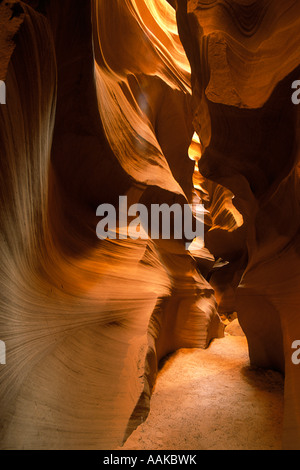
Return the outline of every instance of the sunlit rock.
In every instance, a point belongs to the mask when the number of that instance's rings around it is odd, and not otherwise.
[[[205,3],[191,0],[187,1],[178,1],[177,13],[180,36],[190,61],[194,77],[193,92],[194,124],[202,144],[202,152],[199,169],[202,176],[230,190],[234,197],[233,204],[243,217],[247,255],[244,265],[238,265],[239,277],[232,292],[232,304],[237,309],[241,325],[247,336],[251,362],[259,366],[274,368],[285,372],[285,407],[284,448],[300,447],[299,373],[291,359],[291,346],[294,339],[300,337],[299,308],[299,175],[298,169],[299,155],[299,109],[292,102],[292,85],[299,77],[299,32],[300,5],[296,2],[225,1]],[[221,243],[212,242],[216,247],[216,253],[223,248]],[[224,282],[222,275],[218,282]]]

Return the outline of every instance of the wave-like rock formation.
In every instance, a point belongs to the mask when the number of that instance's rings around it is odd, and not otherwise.
[[[299,40],[300,8],[299,2],[292,0],[284,2],[270,1],[215,1],[179,0],[177,8],[179,32],[191,64],[193,80],[194,125],[202,145],[202,156],[199,163],[199,169],[202,176],[229,189],[234,196],[233,203],[244,218],[244,238],[247,248],[247,256],[239,267],[240,281],[228,276],[228,286],[234,287],[235,308],[238,312],[240,322],[247,336],[251,362],[255,365],[277,369],[285,373],[285,399],[284,448],[300,448],[300,408],[299,371],[291,359],[293,342],[300,337],[299,301],[299,108],[292,103],[292,83],[299,78],[300,71],[299,60],[300,44]]]
[[[7,106],[1,106],[1,274],[1,338],[7,346],[7,365],[1,368],[0,406],[1,448],[113,449],[146,417],[159,359],[181,347],[207,347],[213,337],[224,335],[213,290],[199,271],[197,261],[186,249],[185,240],[99,240],[96,235],[97,207],[104,202],[118,206],[119,196],[126,195],[130,204],[142,201],[147,205],[175,201],[182,205],[191,200],[193,192],[193,164],[187,155],[193,132],[190,99],[190,69],[177,34],[175,14],[172,8],[163,2],[126,1],[109,2],[69,1],[60,2],[12,2],[1,5],[1,78],[7,86]],[[139,55],[133,48],[140,45]]]
[[[300,447],[300,409],[297,369],[291,360],[291,343],[300,338],[299,303],[299,187],[298,158],[299,114],[291,99],[291,84],[299,78],[299,32],[300,8],[296,0],[278,1],[118,0],[65,0],[59,3],[51,0],[0,1],[0,79],[6,82],[6,105],[0,106],[0,240],[0,340],[6,342],[6,365],[0,366],[0,449],[112,449],[120,445],[147,416],[160,360],[180,348],[207,348],[213,339],[224,336],[224,326],[219,315],[237,311],[248,341],[251,363],[285,372],[285,448]],[[111,204],[120,212],[119,196],[127,196],[128,205],[142,203],[149,209],[153,204],[184,205],[202,202],[205,208],[205,244],[182,238],[133,240],[127,237],[128,225],[116,225],[113,239],[99,240],[96,234],[98,205]]]

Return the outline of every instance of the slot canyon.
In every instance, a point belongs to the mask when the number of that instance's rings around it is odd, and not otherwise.
[[[0,349],[0,450],[123,450],[164,449],[300,450],[300,103],[300,1],[293,0],[0,0]],[[189,212],[193,228],[200,221],[203,235],[170,227],[168,236],[148,230],[154,218],[152,208],[161,208],[163,230],[166,212],[177,221],[175,207],[183,217]],[[115,210],[116,221],[101,219],[111,207]],[[100,220],[110,236],[99,236]],[[148,219],[140,217],[144,208]]]

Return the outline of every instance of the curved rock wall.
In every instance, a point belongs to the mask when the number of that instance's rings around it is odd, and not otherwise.
[[[299,427],[299,371],[291,359],[293,342],[299,337],[299,177],[298,169],[299,155],[299,108],[292,103],[292,83],[299,78],[299,3],[292,0],[282,3],[274,1],[230,1],[208,2],[178,0],[177,12],[180,35],[190,60],[193,73],[194,124],[203,147],[199,170],[203,176],[229,189],[235,197],[233,203],[243,217],[247,252],[244,268],[240,270],[240,280],[235,282],[234,299],[240,322],[247,336],[251,362],[257,366],[277,369],[285,373],[285,409],[284,448],[299,448],[300,442]]]
[[[119,196],[126,195],[131,203],[142,201],[149,206],[155,201],[159,203],[177,201],[182,205],[191,200],[193,165],[188,158],[188,149],[193,132],[190,104],[189,68],[176,33],[175,13],[167,4],[170,32],[165,34],[161,24],[154,23],[150,33],[143,22],[153,20],[153,11],[147,2],[114,2],[116,10],[113,18],[124,21],[124,36],[132,28],[153,55],[149,64],[129,56],[125,41],[114,64],[113,41],[106,41],[117,35],[113,26],[104,34],[97,29],[112,18],[106,2],[70,1],[61,2],[12,2],[5,6],[5,15],[1,16],[4,34],[0,50],[5,60],[2,77],[7,86],[7,105],[1,107],[1,260],[1,338],[7,345],[7,365],[1,368],[0,442],[3,449],[76,449],[115,448],[146,416],[159,361],[164,355],[182,347],[207,347],[211,339],[224,334],[213,290],[199,271],[197,262],[185,248],[185,240],[154,241],[114,240],[99,241],[96,235],[96,208],[103,203],[118,205]],[[164,2],[155,2],[161,10],[161,19],[165,11]]]
[[[292,83],[299,78],[299,38],[300,6],[296,0],[278,1],[116,0],[14,1],[0,4],[0,80],[6,81],[6,105],[0,105],[0,237],[0,339],[7,347],[6,365],[0,366],[0,447],[4,449],[115,449],[146,418],[160,360],[179,348],[207,348],[212,339],[223,336],[224,326],[218,315],[236,312],[247,337],[252,365],[279,370],[285,374],[285,418],[283,447],[300,448],[300,385],[298,367],[291,361],[293,341],[300,339],[299,302],[299,108],[292,103]],[[119,196],[127,196],[129,204],[190,204],[201,201],[205,207],[205,247],[192,244],[187,251],[185,239],[137,240],[118,238],[129,227],[115,226],[117,239],[100,241],[96,234],[98,205],[105,203],[119,208]]]

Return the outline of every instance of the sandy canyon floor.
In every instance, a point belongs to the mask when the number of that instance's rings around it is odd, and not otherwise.
[[[166,359],[160,371],[151,404],[151,411],[147,420],[129,438],[122,450],[281,450],[283,411],[283,392],[284,384],[282,375],[273,371],[268,371],[250,367],[246,338],[239,335],[239,329],[234,327],[231,334],[226,332],[225,338],[213,341],[208,350],[181,350]]]

